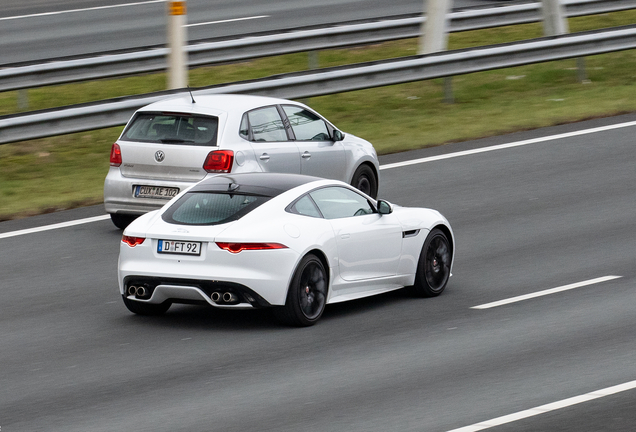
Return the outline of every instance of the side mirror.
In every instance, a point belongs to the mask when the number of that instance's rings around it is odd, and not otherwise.
[[[344,140],[344,134],[340,131],[336,129],[334,129],[333,134],[333,140],[336,141],[340,141]]]
[[[386,201],[382,200],[378,200],[377,203],[377,207],[379,214],[383,215],[392,213],[392,207],[390,203]]]

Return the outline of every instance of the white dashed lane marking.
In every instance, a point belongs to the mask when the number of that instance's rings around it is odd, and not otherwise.
[[[631,381],[626,383],[606,388],[581,395],[540,406],[530,409],[511,414],[449,431],[447,432],[475,432],[513,422],[519,420],[545,413],[568,407],[592,400],[630,390],[636,388],[636,381]]]
[[[497,301],[476,306],[471,307],[471,309],[487,309],[534,298],[548,295],[561,292],[608,281],[620,278],[622,277],[610,275],[607,276],[558,287],[523,295]]]

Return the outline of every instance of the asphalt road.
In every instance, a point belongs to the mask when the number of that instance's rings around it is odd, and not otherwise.
[[[368,299],[330,306],[315,327],[296,329],[279,326],[266,311],[224,311],[176,304],[164,317],[133,316],[125,309],[117,290],[116,267],[121,233],[108,220],[5,238],[2,233],[103,214],[99,206],[0,223],[0,426],[3,432],[26,431],[377,431],[443,431],[459,428],[636,380],[635,307],[636,207],[634,125],[459,156],[455,153],[636,120],[633,114],[382,157],[382,165],[445,154],[454,157],[383,170],[380,196],[397,204],[439,208],[452,223],[457,239],[457,260],[447,290],[437,299],[414,299],[404,290]],[[636,390],[632,389],[495,427],[492,431],[631,431],[636,423]],[[612,275],[619,278],[488,309],[473,309],[474,306]]]
[[[0,11],[0,65],[12,65],[112,51],[133,50],[143,47],[166,44],[166,8],[164,0],[121,0],[114,2],[103,0],[24,0],[4,5]],[[202,0],[188,0],[188,39],[193,41],[232,37],[258,32],[279,32],[289,29],[308,26],[321,26],[359,20],[380,19],[396,15],[421,13],[424,6],[424,0],[330,0],[318,2],[307,0],[280,0],[264,2],[251,2],[243,0],[217,0],[213,2]],[[490,0],[454,0],[455,8],[485,7],[500,5],[502,1]]]

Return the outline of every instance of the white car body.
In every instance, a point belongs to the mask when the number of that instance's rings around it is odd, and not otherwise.
[[[382,202],[390,211],[380,215],[377,202],[343,182],[299,176],[268,174],[227,174],[203,181],[189,191],[183,191],[162,209],[140,216],[125,229],[123,239],[137,238],[146,240],[133,246],[122,241],[118,267],[119,291],[127,304],[199,303],[221,308],[247,309],[257,307],[284,306],[288,298],[288,289],[301,260],[308,255],[320,257],[326,271],[327,287],[326,304],[356,299],[414,285],[424,244],[431,230],[442,231],[448,239],[450,250],[446,262],[449,277],[455,250],[452,230],[449,223],[439,212],[430,209],[401,207]],[[260,185],[287,188],[237,220],[214,225],[184,225],[165,220],[178,201],[187,194],[205,190],[207,184],[233,185]],[[328,219],[295,213],[291,205],[319,193],[325,195],[333,192],[356,193],[368,203],[373,213]],[[200,255],[193,255],[160,253],[157,246],[160,240],[183,242],[201,242]],[[286,246],[279,249],[245,250],[235,253],[221,249],[217,243],[273,243]],[[213,300],[214,292],[222,294],[230,292],[237,296],[231,303]],[[143,286],[145,295],[136,295],[134,289]],[[340,206],[339,200],[330,200]]]
[[[240,173],[247,172],[278,172],[310,175],[339,180],[352,184],[375,197],[379,181],[379,165],[376,151],[369,142],[350,134],[343,134],[328,121],[304,104],[277,98],[243,95],[223,95],[197,96],[194,104],[190,95],[186,95],[154,103],[142,108],[135,113],[113,147],[111,154],[111,166],[104,183],[104,201],[106,212],[110,213],[117,226],[125,227],[134,217],[163,206],[171,196],[206,178],[222,172]],[[152,113],[180,116],[197,116],[214,119],[218,129],[210,144],[178,142],[160,137],[158,132],[147,131],[149,139],[140,138],[133,140],[127,138],[134,127],[134,122]],[[228,150],[232,155],[228,169],[205,171],[204,166],[211,151]],[[283,121],[270,122],[251,120],[248,131],[243,129],[244,116],[256,117],[258,113],[268,112],[275,106]],[[291,107],[316,116],[315,122],[303,123],[306,118],[292,115],[286,107]],[[312,125],[318,125],[326,131],[311,138],[302,135]],[[366,172],[372,183],[368,191],[359,170],[364,166],[368,168]],[[140,186],[153,194],[139,197]]]

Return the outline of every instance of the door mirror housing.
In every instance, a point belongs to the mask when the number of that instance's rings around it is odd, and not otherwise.
[[[377,209],[379,214],[382,215],[388,214],[392,213],[392,207],[390,203],[384,200],[378,200],[377,203]]]
[[[344,134],[340,131],[336,129],[334,129],[333,134],[333,141],[340,141],[344,140]]]

